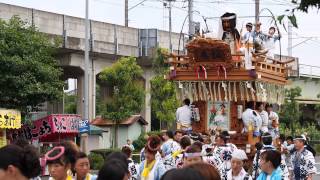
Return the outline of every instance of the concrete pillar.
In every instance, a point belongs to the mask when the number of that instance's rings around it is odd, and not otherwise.
[[[83,108],[84,104],[83,99],[84,95],[83,97],[84,92],[83,94],[84,81],[84,77],[83,75],[78,77],[77,78],[77,98],[78,96],[77,101],[77,114],[81,115],[83,118],[84,116]]]
[[[90,71],[89,76],[89,97],[88,95],[89,101],[89,120],[91,120],[95,118],[96,100],[96,72],[94,64],[94,62],[91,58],[90,60],[90,64],[89,71]],[[77,105],[77,113],[81,115],[82,116],[84,116],[83,108],[84,104],[84,75],[82,75],[77,78],[77,94],[78,98]],[[83,69],[83,67],[80,68]]]
[[[93,59],[90,59],[90,66],[89,70],[91,71],[89,74],[89,119],[90,121],[95,118],[96,100],[96,78],[95,67]]]
[[[145,69],[144,78],[145,76],[145,104],[144,117],[145,119],[148,123],[147,127],[146,125],[146,130],[147,132],[151,130],[151,101],[150,103],[151,96],[150,92],[151,88],[151,84],[150,81],[152,77],[152,73],[151,70],[147,69]]]

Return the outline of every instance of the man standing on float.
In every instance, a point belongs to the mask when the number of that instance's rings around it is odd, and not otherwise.
[[[244,52],[245,56],[245,68],[246,70],[250,70],[253,69],[252,62],[252,52],[254,52],[254,33],[252,31],[253,24],[251,23],[247,23],[246,26],[247,31],[242,38],[242,42],[244,45],[245,46],[241,48],[241,51]]]
[[[185,99],[183,102],[184,104],[183,106],[178,108],[176,112],[177,129],[185,131],[187,134],[191,133],[192,129],[191,122],[192,124],[192,112],[190,106],[190,101],[189,99]]]

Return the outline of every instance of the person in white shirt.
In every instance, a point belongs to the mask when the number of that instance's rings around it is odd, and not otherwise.
[[[176,115],[177,129],[185,131],[188,135],[192,130],[192,125],[191,127],[192,119],[192,112],[190,108],[190,101],[189,99],[185,99],[183,102],[184,104],[183,106],[178,108],[176,112]]]
[[[227,173],[227,180],[252,180],[252,177],[244,170],[243,166],[244,164],[244,160],[247,160],[248,158],[244,150],[240,149],[236,149],[232,154],[231,164],[231,168]]]
[[[245,56],[245,68],[246,70],[250,70],[253,69],[252,62],[252,52],[254,52],[254,44],[253,46],[254,39],[254,32],[252,32],[253,23],[247,23],[246,26],[247,31],[242,38],[242,42],[244,45],[244,47],[240,48],[240,51],[244,52]]]
[[[254,136],[260,136],[260,127],[261,129],[262,120],[258,112],[253,110],[254,108],[254,103],[255,102],[251,101],[246,104],[246,109],[242,114],[242,119],[244,124],[244,128],[243,130],[244,132],[248,132],[250,124],[252,127],[254,132]]]
[[[130,139],[127,139],[127,144],[126,145],[130,147],[133,152],[135,149]]]
[[[256,105],[256,110],[259,114],[262,120],[262,124],[261,129],[262,133],[264,133],[268,132],[268,126],[269,118],[268,114],[265,110],[264,105],[265,104],[261,102],[257,102]]]
[[[272,59],[274,58],[275,44],[277,40],[280,40],[281,36],[279,31],[278,33],[280,34],[276,35],[275,36],[275,31],[276,31],[275,27],[270,27],[269,30],[268,35],[265,35],[264,48],[268,50],[267,57]],[[271,63],[273,62],[269,60],[267,62]]]
[[[277,113],[273,111],[273,108],[272,104],[267,104],[266,107],[266,111],[267,109],[269,119],[268,126],[268,130],[271,135],[273,140],[274,140],[280,136],[279,131],[279,117]]]

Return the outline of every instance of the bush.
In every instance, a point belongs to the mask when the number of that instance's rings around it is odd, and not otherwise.
[[[104,163],[104,159],[102,155],[95,153],[90,153],[88,157],[90,162],[90,165],[91,169],[96,170],[102,169],[100,168],[102,167]]]
[[[320,144],[315,144],[313,147],[317,153],[318,156],[320,153]]]
[[[97,154],[103,157],[103,159],[107,159],[106,158],[109,154],[113,152],[118,152],[122,150],[118,149],[115,149],[109,148],[111,149],[99,149],[91,150],[91,153]]]
[[[307,133],[307,136],[312,140],[316,140],[320,139],[320,135],[319,131],[316,127],[316,126],[312,124],[308,124],[301,126],[300,123],[295,123],[293,127],[294,129],[294,136],[299,135],[306,133]],[[287,129],[285,124],[280,124],[280,133],[285,135],[286,136],[292,135],[291,134],[291,129],[288,128]]]
[[[152,135],[156,135],[161,136],[161,132],[159,131],[151,131],[147,133],[141,133],[137,140],[135,140],[133,141],[133,145],[135,148],[135,152],[140,152],[141,149],[145,146],[147,138],[146,140],[146,137]]]

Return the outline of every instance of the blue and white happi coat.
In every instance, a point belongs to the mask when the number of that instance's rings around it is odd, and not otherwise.
[[[131,175],[131,178],[128,180],[136,180],[138,179],[139,171],[139,164],[136,164],[132,159],[128,159],[128,169]]]
[[[256,153],[254,157],[253,164],[253,169],[252,176],[253,178],[257,178],[261,172],[261,169],[259,165],[260,161],[260,156],[264,151],[271,150],[276,150],[276,148],[274,146],[270,145],[264,145],[262,149],[259,152],[259,156],[258,155],[258,150]],[[279,166],[282,173],[282,180],[289,180],[289,171],[284,158],[283,159],[281,155],[281,161],[280,166]]]
[[[315,166],[315,159],[312,153],[306,149],[305,148],[300,152],[295,151],[291,156],[291,161],[293,169],[293,175],[295,180],[302,180],[306,179],[308,175],[313,174],[314,174],[317,170]]]
[[[180,150],[181,150],[181,148],[179,144],[175,141],[172,139],[168,139],[161,147],[162,152],[164,156],[163,158],[163,162],[165,166],[166,169],[169,170],[173,168],[176,168],[176,164],[175,159],[172,155],[174,153]]]
[[[231,168],[231,160],[233,151],[238,148],[233,144],[231,143],[227,143],[226,145],[222,146],[218,146],[214,148],[214,154],[216,154],[221,159],[222,163],[219,167],[220,172],[222,180],[227,178],[227,173]]]

